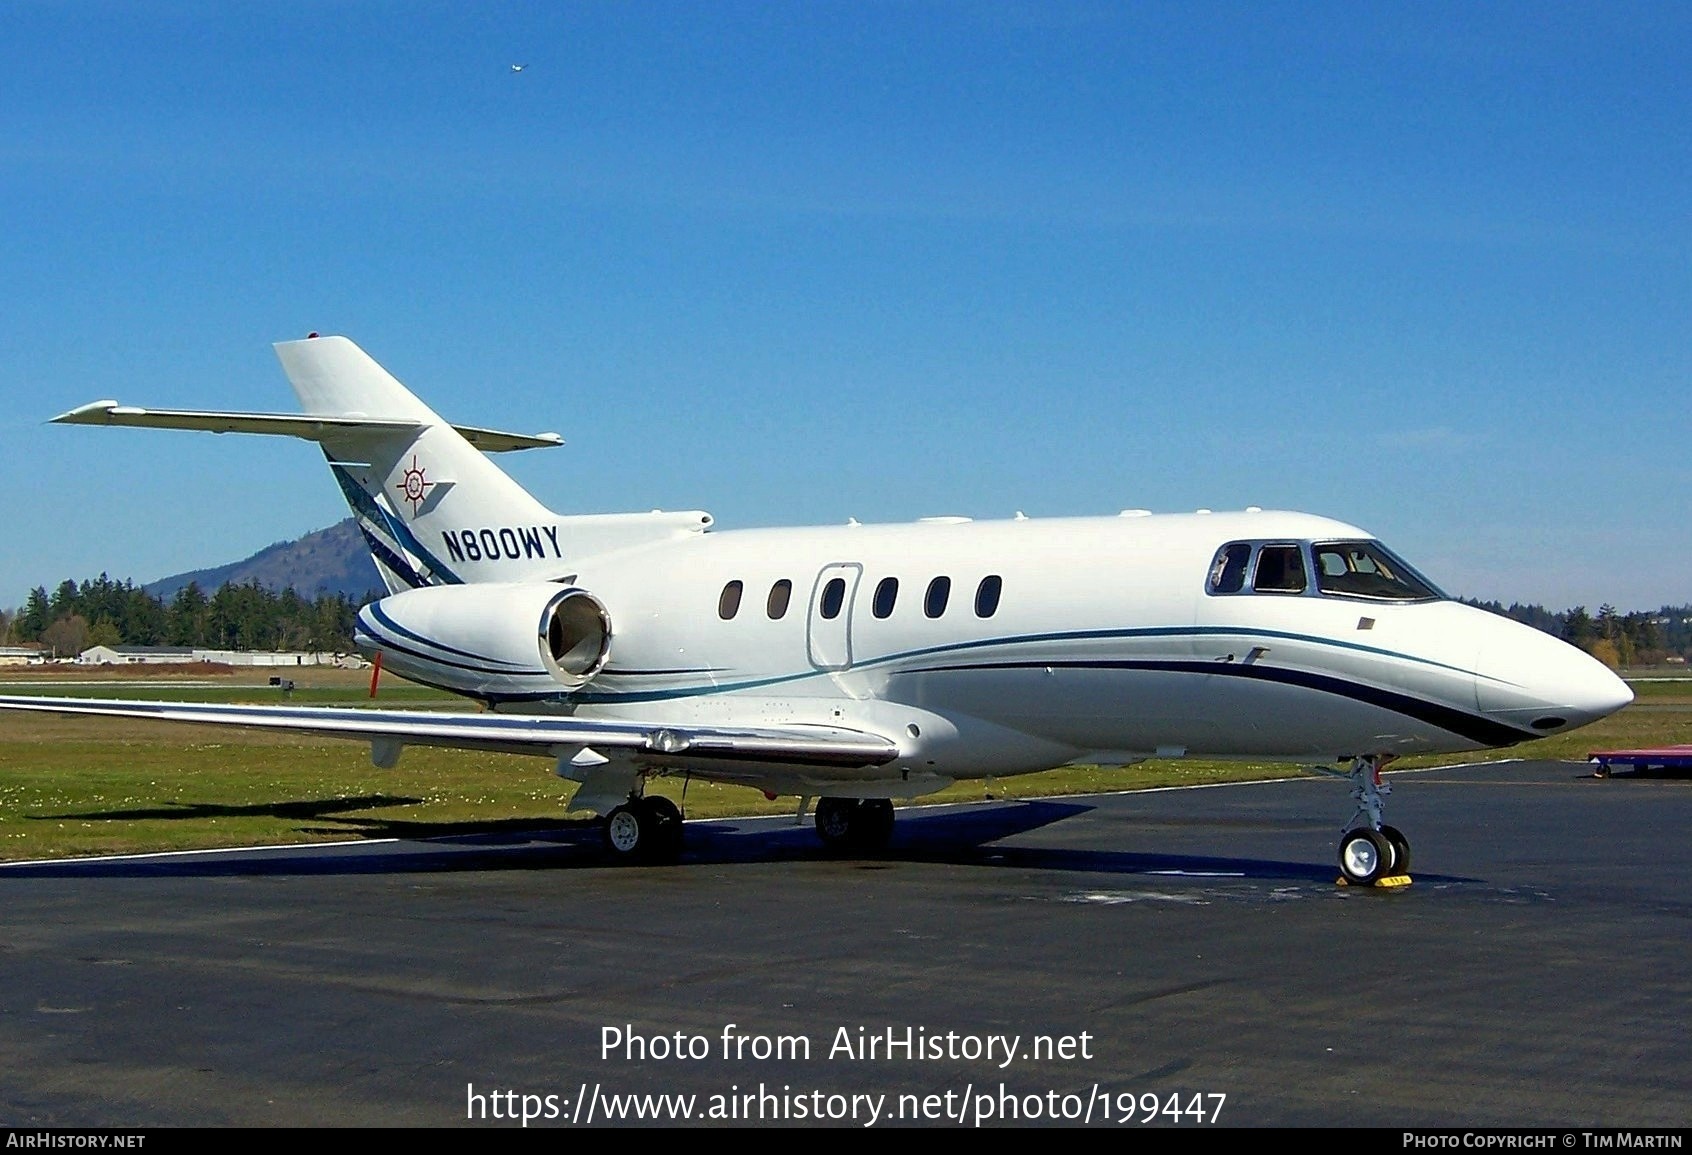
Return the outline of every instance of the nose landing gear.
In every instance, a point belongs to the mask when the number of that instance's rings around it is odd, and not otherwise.
[[[1341,837],[1338,853],[1342,884],[1363,886],[1398,887],[1409,885],[1410,843],[1402,832],[1382,821],[1385,796],[1390,793],[1390,785],[1381,780],[1381,771],[1392,758],[1391,754],[1354,758],[1348,775],[1353,785],[1352,796],[1358,805],[1349,828]]]

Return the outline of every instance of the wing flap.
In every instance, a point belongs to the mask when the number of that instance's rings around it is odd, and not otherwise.
[[[681,765],[720,762],[755,762],[844,767],[883,765],[899,757],[898,745],[879,734],[837,727],[752,728],[684,726],[539,715],[459,714],[417,711],[7,696],[0,696],[0,709],[231,726],[356,740],[379,744],[423,745],[559,757],[573,747],[589,746],[641,758],[663,759]]]

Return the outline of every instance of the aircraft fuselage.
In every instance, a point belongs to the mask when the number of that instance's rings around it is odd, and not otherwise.
[[[1626,687],[1594,660],[1538,631],[1440,596],[1368,596],[1324,590],[1313,544],[1371,542],[1358,527],[1301,513],[1257,512],[977,521],[938,518],[916,523],[694,533],[581,562],[566,579],[603,602],[612,632],[603,668],[580,688],[560,689],[537,670],[516,678],[386,652],[391,668],[492,701],[500,709],[671,724],[848,727],[884,735],[899,745],[895,762],[847,770],[783,767],[782,790],[801,772],[819,793],[924,794],[955,778],[1028,772],[1077,761],[1122,763],[1153,756],[1246,757],[1312,761],[1504,746],[1585,723],[1626,701]],[[1246,565],[1269,566],[1266,553],[1295,551],[1306,572],[1300,590],[1254,588],[1270,579],[1257,572],[1232,592],[1219,592],[1214,572],[1229,543],[1249,549]],[[713,767],[751,785],[777,785],[765,764]]]

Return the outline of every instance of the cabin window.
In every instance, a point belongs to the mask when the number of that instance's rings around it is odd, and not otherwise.
[[[947,576],[937,576],[930,582],[925,595],[924,604],[925,615],[931,619],[940,618],[947,607],[952,580]]]
[[[886,577],[877,585],[872,604],[872,612],[877,619],[884,619],[890,616],[893,611],[897,597],[899,582],[896,577]]]
[[[726,621],[734,618],[738,612],[742,598],[743,584],[740,580],[732,580],[725,585],[719,598],[718,614],[720,618]]]
[[[976,594],[975,603],[975,613],[980,618],[987,618],[994,615],[999,605],[1002,589],[1002,578],[998,575],[990,575],[981,581]]]
[[[1437,600],[1443,595],[1378,543],[1362,541],[1320,543],[1313,546],[1318,591],[1324,594],[1374,600],[1399,601]]]
[[[1301,547],[1297,545],[1266,545],[1260,550],[1253,585],[1255,592],[1294,594],[1304,593],[1308,585]]]
[[[1227,594],[1238,593],[1243,589],[1251,554],[1251,544],[1242,542],[1225,545],[1218,553],[1211,569],[1209,588],[1212,594]]]
[[[829,580],[822,593],[819,605],[821,617],[831,620],[838,617],[843,607],[846,584],[843,578],[836,577]]]
[[[767,615],[772,620],[778,620],[784,617],[789,607],[792,589],[792,582],[787,579],[780,579],[772,585],[767,601]]]

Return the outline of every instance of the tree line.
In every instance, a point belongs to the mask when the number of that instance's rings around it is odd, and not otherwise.
[[[22,608],[12,612],[0,611],[0,644],[38,642],[58,656],[73,656],[94,645],[139,645],[241,650],[351,652],[356,611],[368,598],[355,601],[333,592],[308,601],[290,587],[276,594],[256,584],[225,584],[208,597],[195,582],[184,587],[167,602],[126,580],[119,582],[102,573],[98,579],[62,582],[50,595],[44,586],[32,590]]]

